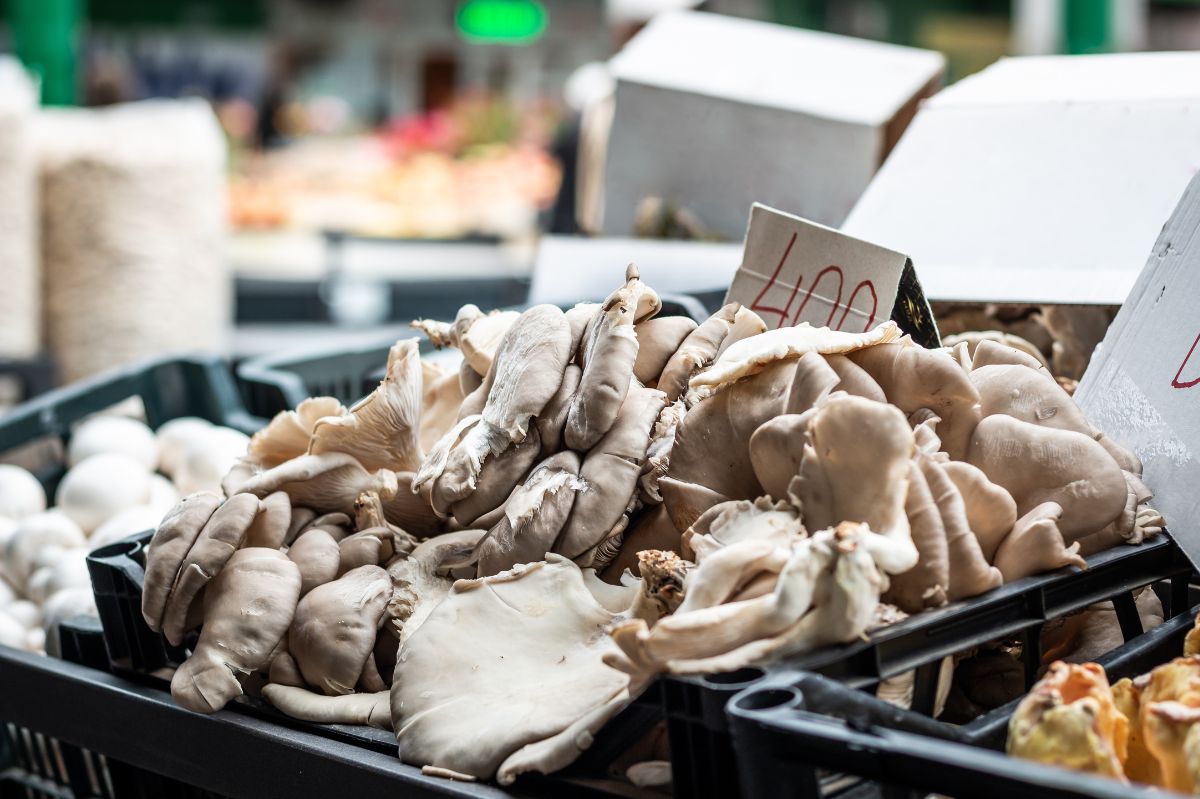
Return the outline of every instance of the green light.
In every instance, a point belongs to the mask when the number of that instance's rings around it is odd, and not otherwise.
[[[458,7],[456,14],[456,24],[461,35],[468,40],[483,43],[524,44],[534,41],[544,33],[547,23],[547,14],[543,5],[535,0],[467,0]]]

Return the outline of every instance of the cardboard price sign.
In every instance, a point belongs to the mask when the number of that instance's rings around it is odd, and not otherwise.
[[[1200,563],[1200,403],[1200,318],[1196,313],[1200,295],[1200,177],[1193,178],[1158,239],[1143,270],[1086,371],[1075,396],[1090,422],[1113,440],[1134,451],[1144,464],[1143,480],[1155,495],[1150,504],[1164,516],[1171,533],[1194,564]]]
[[[936,325],[909,257],[757,203],[752,205],[742,261],[726,296],[726,303],[737,301],[759,314],[771,329],[803,323],[850,332],[866,331],[891,318],[918,343],[931,348],[941,345]]]

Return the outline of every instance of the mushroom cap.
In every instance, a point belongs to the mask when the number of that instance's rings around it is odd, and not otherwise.
[[[1092,437],[1092,428],[1077,405],[1048,372],[1023,365],[998,364],[973,368],[969,378],[979,394],[981,416],[1002,413],[1036,425],[1074,431]]]
[[[396,471],[412,471],[419,467],[423,455],[419,439],[422,404],[422,367],[416,338],[397,342],[389,351],[386,375],[378,387],[369,395],[351,408],[348,415],[323,418],[315,423],[307,451],[314,456],[330,452],[343,452],[352,455],[369,471],[384,469]]]
[[[657,382],[665,366],[688,335],[698,327],[697,321],[685,316],[665,316],[649,319],[636,325],[635,332],[638,343],[637,355],[633,369],[634,376],[643,384],[652,385]]]
[[[300,600],[288,633],[288,648],[307,683],[328,695],[352,694],[367,658],[371,655],[380,623],[392,594],[392,580],[382,567],[367,565],[353,569],[336,580],[314,588]]]
[[[729,334],[741,306],[737,303],[729,303],[713,314],[685,337],[663,367],[658,378],[658,388],[666,393],[669,401],[673,402],[684,394],[693,375],[710,364],[716,357],[723,341]]]
[[[46,509],[46,494],[39,481],[30,473],[21,467],[9,464],[0,464],[0,517],[18,521]]]
[[[630,677],[603,664],[602,655],[614,649],[612,640],[598,632],[621,617],[605,609],[588,589],[580,569],[566,559],[549,554],[546,561],[523,566],[480,580],[461,580],[401,648],[392,687],[392,713],[402,760],[413,765],[441,767],[482,779],[497,777],[504,785],[519,773],[528,770],[550,771],[570,763],[590,741],[590,733],[629,701]]]
[[[775,361],[796,358],[808,352],[817,352],[825,354],[846,353],[899,340],[902,334],[898,326],[890,320],[869,331],[857,334],[831,330],[826,327],[816,328],[806,323],[791,327],[778,328],[740,341],[728,348],[711,367],[694,376],[688,385],[693,388],[704,387],[719,388],[730,384],[739,379],[756,373]]]
[[[185,558],[210,518],[222,503],[222,499],[214,494],[200,493],[186,497],[162,519],[149,544],[142,597],[142,612],[148,627],[154,632],[161,632],[168,597]]]
[[[1069,543],[1101,530],[1123,512],[1128,494],[1127,484],[1121,470],[1103,447],[1089,436],[1074,431],[1035,425],[1004,414],[996,414],[983,419],[972,434],[967,461],[985,473],[990,481],[1006,489],[1016,502],[1018,513],[1023,515],[1044,502],[1055,502],[1063,507],[1063,515],[1058,524],[1065,541]]]
[[[265,469],[269,469],[307,453],[314,428],[318,421],[325,418],[345,416],[349,411],[334,397],[312,397],[301,402],[295,410],[282,411],[275,415],[266,427],[256,433],[251,437],[246,454],[249,461]]]
[[[155,434],[142,421],[118,415],[99,415],[84,421],[73,433],[67,448],[67,464],[73,466],[93,455],[109,453],[125,455],[138,463],[147,471],[153,471],[158,465],[159,449]]]
[[[324,513],[333,512],[353,513],[355,500],[364,492],[374,491],[386,500],[395,495],[398,489],[395,473],[383,468],[373,473],[367,471],[352,454],[338,452],[328,452],[317,455],[302,455],[255,476],[240,487],[239,493],[248,493],[263,498],[278,491],[284,491],[291,499],[292,503]]]
[[[246,548],[237,551],[206,588],[204,606],[204,622],[197,645],[191,656],[176,671],[171,680],[171,696],[184,708],[203,713],[213,713],[242,692],[239,678],[265,667],[288,630],[299,598],[300,576],[297,566],[276,549]]]
[[[339,571],[341,552],[338,542],[326,528],[314,527],[300,534],[287,551],[287,557],[297,564],[301,578],[300,596],[304,596],[318,586],[330,582],[336,578]]]

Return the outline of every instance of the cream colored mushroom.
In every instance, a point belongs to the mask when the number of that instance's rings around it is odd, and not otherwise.
[[[706,387],[716,389],[726,386],[741,378],[757,373],[767,366],[777,361],[795,359],[809,351],[827,354],[846,353],[898,340],[902,334],[894,322],[888,321],[865,333],[855,334],[831,330],[825,327],[815,328],[805,323],[792,327],[779,328],[740,341],[729,348],[707,369],[692,377],[689,383],[691,388]]]
[[[848,357],[867,372],[881,387],[889,402],[907,414],[927,408],[941,418],[937,430],[944,450],[954,460],[964,460],[971,434],[980,417],[978,393],[968,377],[948,355],[913,345],[907,341],[863,348],[848,354]]]
[[[203,492],[186,497],[162,519],[149,544],[142,596],[142,612],[149,629],[154,632],[161,632],[168,597],[187,554],[211,517],[222,503],[221,497]]]
[[[982,552],[976,538],[971,532],[963,499],[941,463],[928,456],[918,456],[917,460],[940,514],[945,533],[949,568],[948,598],[953,601],[978,595],[1001,585],[1003,578],[1001,571],[989,565]]]
[[[1101,530],[1121,514],[1126,504],[1128,489],[1123,473],[1103,447],[1087,435],[1073,431],[1035,425],[1004,414],[996,414],[983,419],[973,432],[967,461],[981,470],[991,481],[1007,490],[1016,502],[1018,513],[1023,515],[1045,502],[1057,502],[1064,510],[1058,526],[1067,544]]]
[[[784,501],[772,502],[769,497],[760,497],[753,501],[746,500],[725,502],[709,510],[681,536],[682,553],[699,563],[718,550],[746,540],[765,541],[776,547],[787,546],[798,536],[802,538],[807,534],[797,509]]]
[[[341,551],[338,542],[341,537],[331,533],[329,528],[313,527],[301,534],[287,550],[287,557],[297,565],[301,578],[300,596],[304,596],[318,586],[332,581],[338,576],[340,563]]]
[[[318,421],[324,418],[345,416],[349,411],[334,397],[314,397],[302,401],[295,410],[283,411],[275,415],[267,427],[252,435],[247,453],[247,460],[263,470],[269,469],[307,453],[314,428]]]
[[[633,369],[634,376],[642,383],[651,386],[656,384],[666,365],[688,335],[698,327],[696,321],[687,316],[665,316],[649,319],[635,326],[635,332],[638,343],[638,350]]]
[[[626,270],[626,284],[609,296],[589,326],[580,350],[581,374],[579,385],[571,401],[562,437],[567,446],[578,451],[590,450],[614,424],[628,394],[639,347],[634,325],[638,319],[653,315],[661,306],[658,296],[640,280],[637,268],[632,265]]]
[[[342,453],[352,454],[367,471],[386,469],[397,471],[416,471],[423,456],[419,440],[422,398],[422,368],[416,339],[397,342],[389,351],[386,376],[373,392],[350,409],[349,415],[329,417],[319,420],[313,428],[307,454]]]
[[[623,617],[604,608],[589,590],[578,567],[566,559],[550,554],[546,561],[519,567],[492,577],[460,581],[400,650],[392,690],[392,714],[402,761],[507,784],[526,771],[552,772],[572,762],[590,743],[594,732],[628,703],[640,685],[632,685],[628,675],[604,665],[602,656],[615,650],[610,638],[596,633]]]
[[[198,594],[224,567],[241,545],[261,508],[260,500],[249,494],[238,494],[226,501],[214,511],[193,543],[183,560],[167,598],[162,618],[162,632],[172,645],[179,646],[188,627],[189,610]],[[150,549],[153,555],[153,541]]]
[[[453,323],[448,324],[425,320],[414,320],[412,326],[425,332],[435,347],[454,346],[463,353],[464,361],[478,375],[485,375],[489,370],[504,336],[521,315],[515,311],[494,311],[484,315],[476,305],[468,304],[460,308]]]
[[[1087,567],[1086,561],[1078,554],[1079,542],[1066,546],[1058,525],[1064,509],[1056,502],[1046,502],[1035,507],[1022,516],[999,546],[995,558],[995,566],[1003,573],[1005,583],[1012,582],[1027,576],[1057,569],[1068,565],[1083,569]]]
[[[249,547],[264,547],[270,549],[277,549],[284,545],[291,522],[291,500],[285,492],[280,491],[268,495],[262,499],[260,511],[246,532],[243,545]]]
[[[390,693],[386,690],[374,693],[358,693],[334,696],[318,694],[301,687],[277,684],[267,684],[262,691],[262,696],[280,711],[291,717],[314,723],[363,725],[391,730],[390,705]]]
[[[724,306],[687,335],[661,370],[658,379],[657,387],[666,393],[669,402],[673,402],[683,396],[693,375],[710,364],[716,357],[723,341],[729,334],[741,306],[737,303],[731,303]]]
[[[616,422],[584,459],[579,473],[585,488],[577,493],[570,515],[552,551],[573,558],[584,558],[582,565],[602,566],[615,556],[616,550],[606,559],[598,559],[588,553],[611,536],[618,534],[623,530],[633,503],[652,428],[667,400],[662,392],[636,384],[630,387]]]
[[[239,493],[248,493],[262,498],[277,491],[286,492],[294,505],[304,506],[323,513],[334,512],[353,513],[355,500],[363,493],[373,491],[385,500],[394,497],[398,489],[396,474],[385,468],[369,473],[353,455],[340,452],[329,452],[318,455],[305,455],[295,458],[255,476],[239,488]]]
[[[808,439],[799,471],[789,489],[803,513],[803,521],[809,530],[831,528],[845,521],[864,523],[870,530],[863,543],[886,573],[901,574],[916,565],[920,556],[912,540],[905,509],[909,478],[909,464],[915,449],[913,434],[904,415],[896,407],[846,395],[834,395],[818,408],[808,426]]]
[[[419,445],[423,453],[431,448],[441,436],[455,424],[461,406],[467,392],[463,390],[458,374],[454,372],[443,372],[439,366],[422,359],[422,391],[419,439]]]
[[[540,560],[551,550],[569,516],[578,491],[585,487],[579,476],[582,461],[575,452],[564,451],[545,460],[530,472],[529,476],[506,501],[502,517],[478,544],[478,576],[483,577],[496,574],[520,563],[528,563]]]
[[[921,468],[915,459],[910,462],[909,473],[910,478],[905,506],[912,538],[919,554],[918,562],[913,568],[890,577],[888,589],[883,596],[884,601],[894,604],[905,613],[916,613],[929,608],[939,607],[946,603],[950,584],[950,566],[946,532],[940,512]]]
[[[557,391],[569,358],[570,330],[563,313],[552,305],[539,305],[525,311],[504,337],[484,386],[490,385],[481,420],[466,418],[444,435],[425,458],[412,483],[414,492],[427,483],[432,483],[432,503],[435,508],[448,508],[474,490],[479,471],[487,458],[497,455],[526,436],[532,418],[541,412]]]
[[[353,569],[335,581],[316,587],[300,600],[288,633],[288,648],[306,682],[328,695],[351,694],[375,645],[376,633],[392,595],[392,584],[388,573],[381,567],[370,565]]]
[[[766,332],[768,328],[765,322],[751,309],[741,306],[736,312],[728,333],[723,339],[717,353],[717,358],[731,346],[742,340]]]
[[[290,625],[299,598],[300,576],[297,567],[276,549],[248,548],[236,552],[206,589],[204,607],[204,623],[197,646],[190,657],[176,671],[171,680],[171,696],[181,705],[196,712],[213,713],[243,692],[238,679],[265,667]]]
[[[726,671],[858,637],[872,621],[884,580],[863,543],[869,534],[865,525],[847,523],[792,543],[790,555],[771,592],[757,597],[672,614],[648,630],[646,624],[635,621],[613,627],[612,634],[622,653],[606,657],[606,662],[634,674],[663,671],[679,674],[693,674]],[[703,562],[688,575],[688,591],[705,581]],[[746,540],[722,550],[722,555],[735,548],[760,547],[762,542]]]
[[[685,403],[680,399],[675,402],[665,405],[655,423],[646,452],[646,456],[639,482],[640,498],[643,504],[654,504],[661,503],[662,499],[659,489],[659,480],[668,472],[676,432],[687,411]]]
[[[983,472],[969,463],[958,461],[951,461],[943,464],[943,471],[953,482],[963,499],[969,526],[976,538],[983,556],[990,563],[994,563],[995,554],[1002,540],[1009,534],[1017,520],[1017,506],[1011,495],[1003,488],[991,482]]]

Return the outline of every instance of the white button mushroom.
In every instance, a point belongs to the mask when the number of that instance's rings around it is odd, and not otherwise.
[[[249,442],[249,437],[231,428],[215,427],[204,438],[193,442],[187,449],[182,462],[174,473],[174,482],[180,494],[185,495],[205,491],[221,494],[221,480],[246,452]]]
[[[44,653],[46,636],[44,630],[39,627],[27,630],[25,642],[25,648],[31,652]]]
[[[42,619],[42,611],[36,603],[27,599],[17,599],[4,606],[1,612],[21,623],[26,629],[40,628]]]
[[[88,539],[87,544],[89,551],[110,544],[134,534],[148,530],[154,530],[170,508],[165,510],[153,505],[143,505],[126,509],[115,515],[95,530]]]
[[[45,633],[45,652],[54,657],[60,657],[62,652],[59,643],[58,629],[64,620],[80,615],[96,616],[97,612],[91,588],[67,588],[52,595],[44,604],[42,627]]]
[[[56,493],[56,505],[77,523],[85,533],[90,533],[117,513],[127,508],[147,504],[151,492],[150,475],[139,462],[126,455],[107,453],[90,456],[71,468],[64,477]]]
[[[214,426],[209,421],[196,417],[182,417],[165,422],[157,431],[159,457],[158,468],[165,474],[172,477],[182,464],[187,452],[193,444],[207,438],[212,431]]]
[[[96,416],[82,423],[72,434],[67,453],[68,466],[73,466],[94,455],[110,453],[126,455],[143,466],[146,471],[153,471],[158,465],[158,444],[154,434],[145,424],[137,420],[121,416]]]
[[[86,588],[90,590],[91,584],[86,562],[87,549],[77,548],[63,551],[53,563],[41,568],[32,575],[26,587],[26,594],[35,601],[43,601],[60,591],[70,588]]]
[[[5,550],[5,567],[9,575],[19,586],[32,574],[36,560],[41,552],[50,547],[72,548],[85,546],[86,540],[79,526],[58,508],[31,516],[24,520],[9,540]]]
[[[0,645],[21,649],[25,648],[26,644],[27,632],[24,626],[7,614],[0,612]]]
[[[17,595],[16,590],[6,578],[0,576],[0,608],[3,608],[10,603],[17,599]]]
[[[20,467],[8,464],[0,464],[0,516],[17,521],[46,509],[46,495],[40,483],[32,474]]]
[[[147,505],[158,510],[160,517],[172,508],[181,498],[173,483],[161,475],[155,474],[150,477],[150,494]]]

